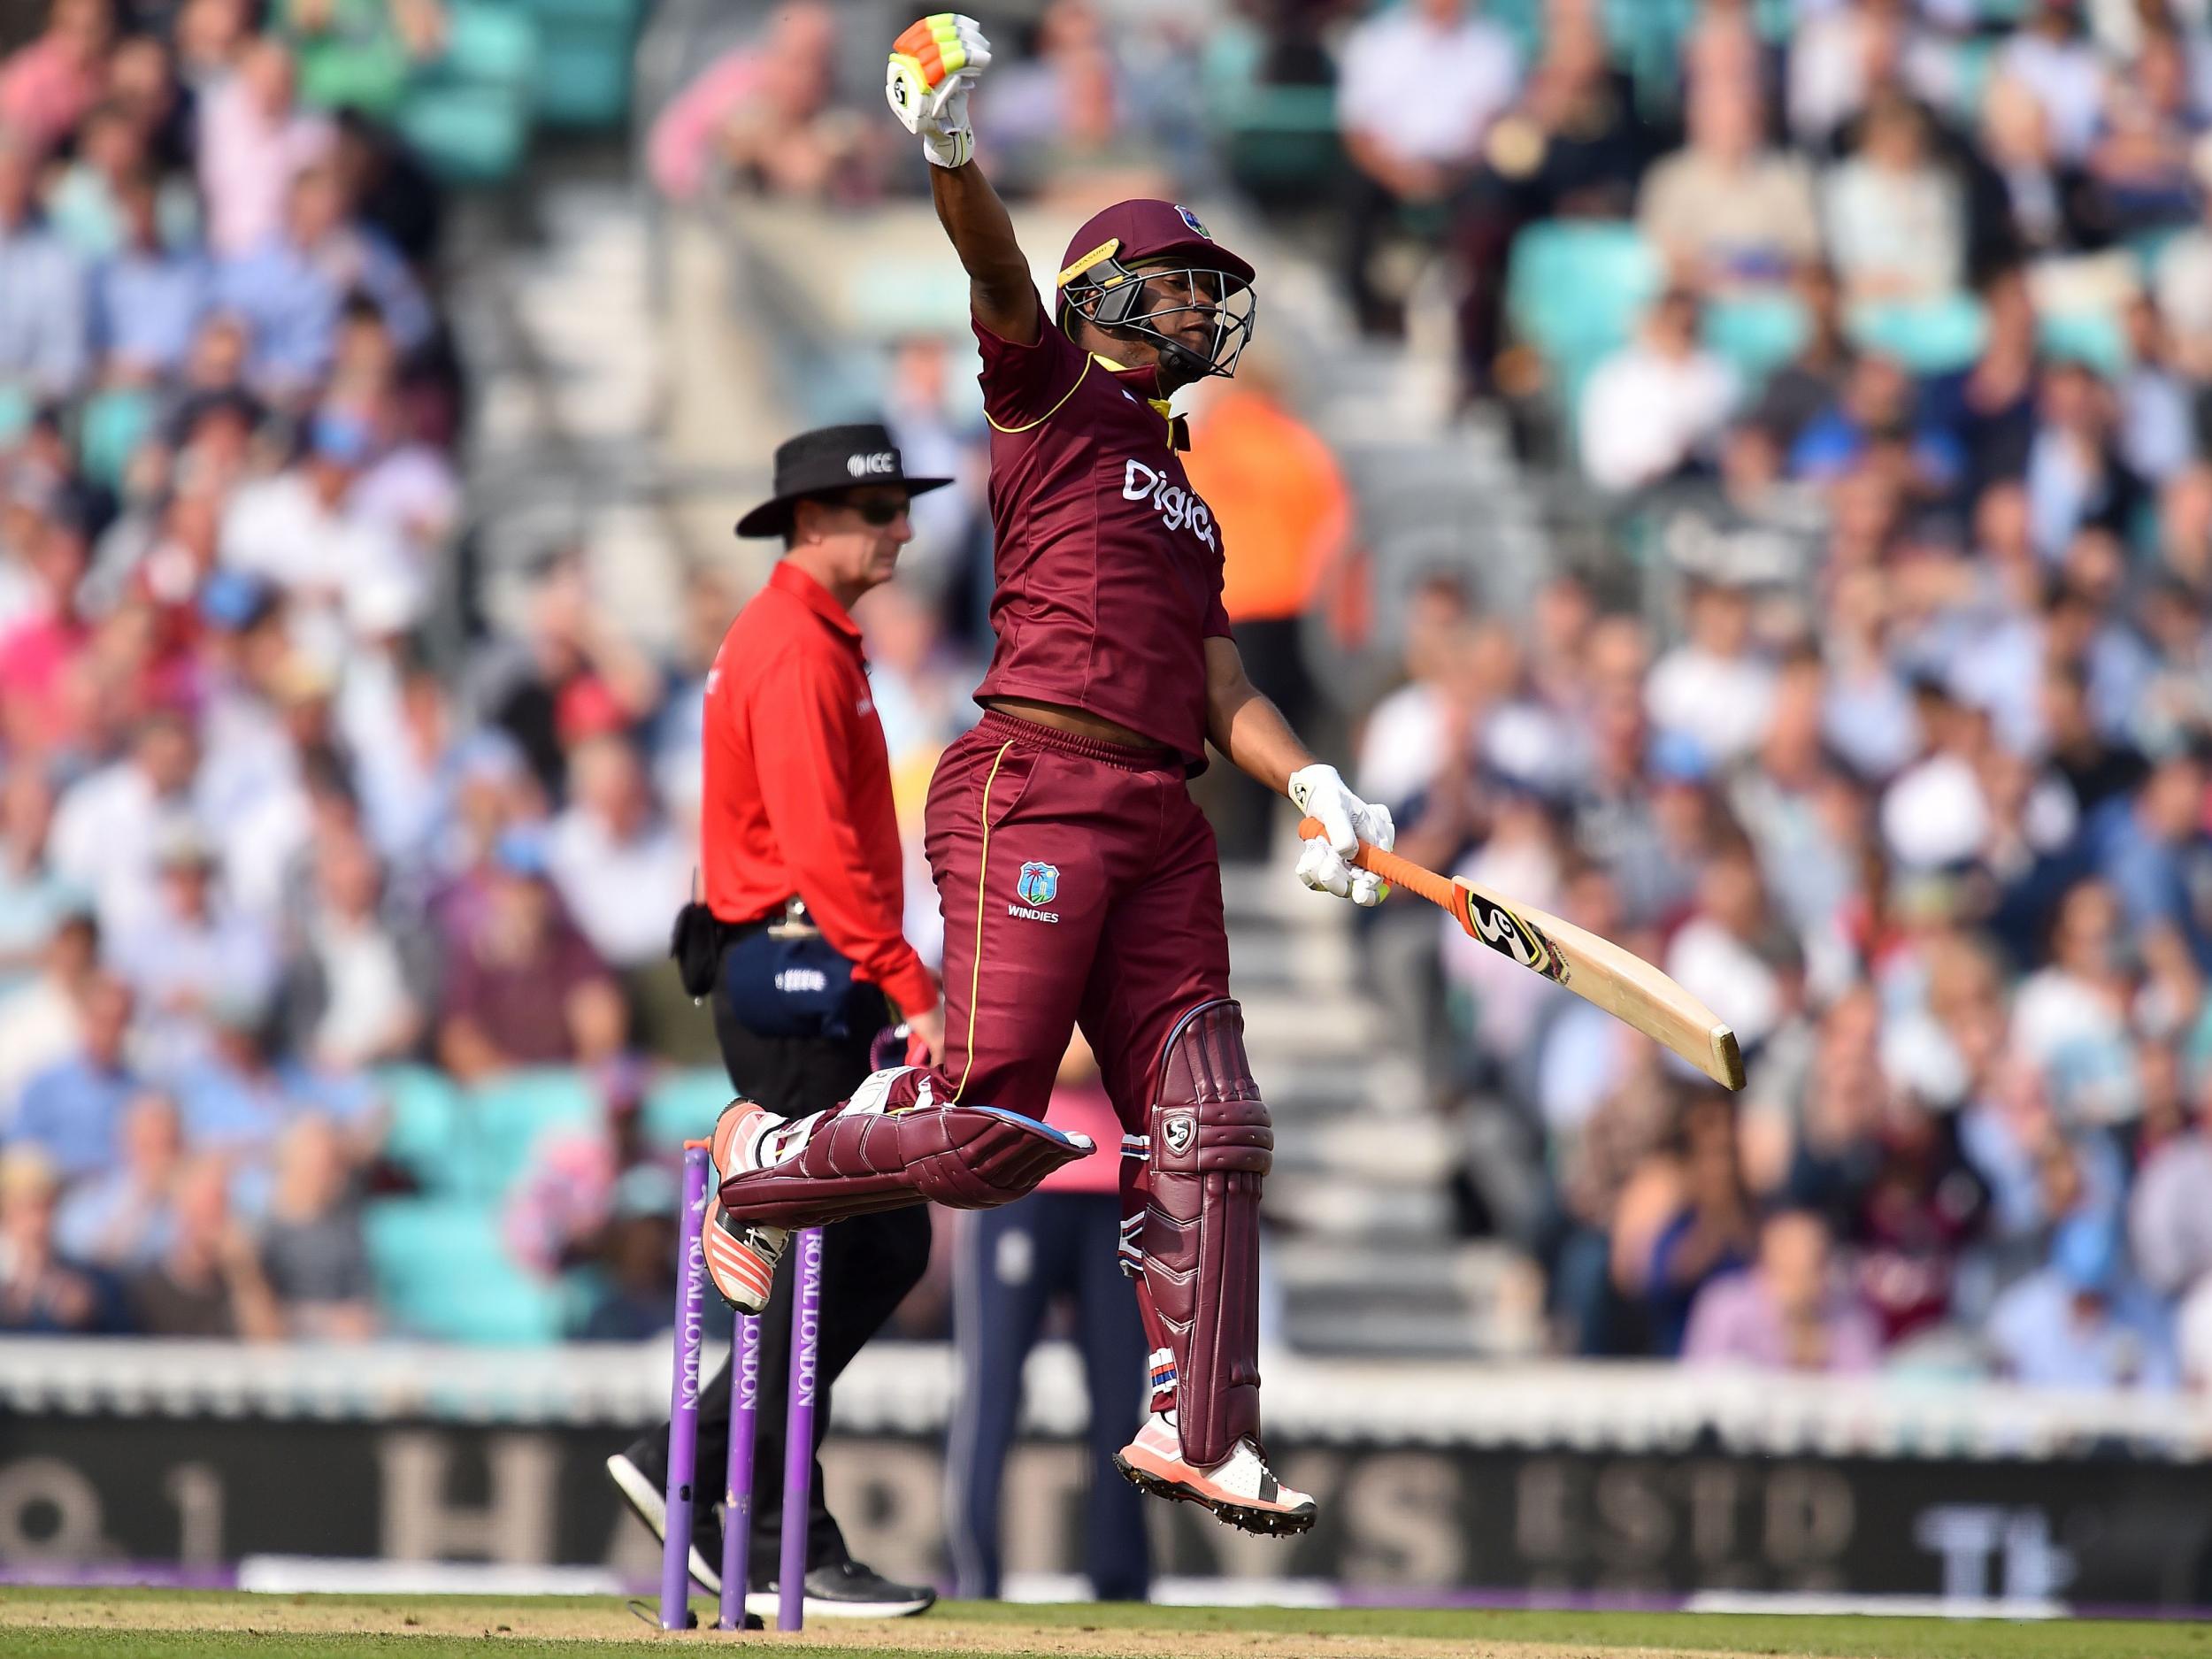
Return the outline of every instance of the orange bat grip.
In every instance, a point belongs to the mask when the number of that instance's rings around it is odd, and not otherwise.
[[[1349,862],[1456,914],[1453,885],[1448,879],[1391,852],[1362,841]],[[1303,840],[1322,838],[1326,833],[1320,821],[1310,817],[1302,819],[1298,831]]]

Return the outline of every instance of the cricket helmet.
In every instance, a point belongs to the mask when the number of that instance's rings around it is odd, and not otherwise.
[[[1074,234],[1057,279],[1056,317],[1064,325],[1071,311],[1103,330],[1143,336],[1193,375],[1231,375],[1251,335],[1256,307],[1252,265],[1217,242],[1190,208],[1161,200],[1137,197],[1118,203],[1097,213]],[[1213,330],[1210,350],[1202,352],[1157,327],[1157,319],[1196,309],[1210,312]],[[1144,310],[1148,282],[1164,278],[1185,291]]]

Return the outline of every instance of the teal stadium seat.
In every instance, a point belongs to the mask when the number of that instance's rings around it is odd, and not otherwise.
[[[1340,177],[1346,164],[1337,120],[1335,90],[1327,87],[1263,84],[1258,78],[1263,43],[1256,30],[1232,23],[1214,31],[1204,47],[1199,72],[1208,119],[1232,178],[1263,200],[1313,202],[1325,196]]]
[[[2085,364],[2104,378],[2115,379],[2125,373],[2131,365],[2131,353],[2122,320],[2114,311],[2097,308],[2040,313],[2038,319],[2039,345],[2047,357]]]
[[[645,1134],[651,1145],[678,1148],[686,1139],[705,1139],[733,1094],[726,1074],[718,1069],[701,1068],[667,1073],[649,1092],[643,1105]]]
[[[1917,375],[1941,373],[1962,368],[1971,363],[1983,349],[1986,324],[1979,301],[1962,291],[1927,301],[1898,302],[1886,301],[1865,302],[1853,307],[1845,324],[1852,339],[1861,349],[1894,357]]]
[[[627,116],[631,98],[633,61],[641,9],[641,0],[527,0],[527,11],[537,25],[539,50],[534,86],[534,111],[541,123],[572,129],[603,130],[619,127]]]
[[[1545,358],[1564,409],[1571,418],[1583,383],[1599,361],[1627,342],[1645,310],[1663,287],[1664,274],[1660,259],[1632,223],[1559,220],[1532,225],[1516,239],[1508,275],[1507,312],[1513,333]]]
[[[1724,297],[1710,301],[1702,311],[1701,333],[1705,346],[1727,360],[1747,384],[1756,384],[1794,357],[1810,337],[1811,319],[1801,302],[1786,291]]]
[[[556,1340],[562,1331],[564,1300],[560,1286],[528,1277],[509,1256],[499,1237],[495,1216],[475,1202],[436,1198],[405,1198],[375,1201],[365,1211],[366,1239],[380,1303],[400,1334],[430,1340],[486,1345],[534,1345]]]
[[[537,26],[526,12],[485,0],[459,0],[449,10],[445,55],[419,76],[398,111],[396,124],[404,137],[443,179],[460,183],[495,183],[511,177],[522,164],[530,134],[538,48]]]
[[[132,457],[154,426],[156,411],[153,395],[141,388],[118,388],[99,391],[89,397],[81,409],[78,435],[79,459],[88,477],[111,489],[118,488]]]
[[[601,1097],[583,1075],[569,1069],[517,1071],[469,1091],[461,1102],[462,1133],[456,1151],[454,1190],[480,1202],[497,1202],[530,1166],[537,1142],[549,1136],[590,1131],[603,1122],[604,1110]]]
[[[375,1082],[387,1104],[389,1120],[385,1146],[387,1156],[411,1174],[425,1192],[451,1192],[464,1161],[461,1092],[448,1076],[427,1066],[386,1067],[379,1072]]]

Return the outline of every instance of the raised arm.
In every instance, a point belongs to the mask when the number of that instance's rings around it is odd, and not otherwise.
[[[887,76],[887,99],[902,124],[920,139],[932,168],[933,196],[937,213],[971,280],[971,308],[982,326],[1011,343],[1026,346],[1037,341],[1042,321],[1029,265],[1017,242],[1010,215],[990,183],[972,161],[973,138],[966,97],[992,59],[988,42],[973,19],[958,14],[935,14],[919,20],[901,35],[891,51]]]

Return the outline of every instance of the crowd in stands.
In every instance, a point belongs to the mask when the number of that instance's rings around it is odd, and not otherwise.
[[[1596,510],[1622,558],[1552,581],[1526,628],[1478,615],[1449,576],[1416,595],[1403,687],[1368,718],[1359,784],[1397,808],[1401,846],[1622,941],[1728,1013],[1746,1047],[1752,1084],[1739,1102],[1689,1087],[1600,1015],[1461,938],[1440,944],[1434,991],[1463,1042],[1431,1058],[1432,1085],[1468,1115],[1467,1225],[1519,1240],[1547,1265],[1555,1338],[1569,1353],[1662,1355],[1817,1370],[1988,1370],[2039,1385],[2161,1388],[2212,1381],[2212,1259],[2186,1192],[2212,1145],[2212,367],[2203,277],[2212,238],[2212,15],[2180,0],[1835,0],[1650,8],[1633,55],[1604,39],[1624,9],[1548,4],[1540,50],[1523,52],[1506,4],[1414,0],[1354,24],[1337,58],[1352,192],[1350,295],[1370,328],[1395,325],[1370,257],[1390,235],[1429,234],[1457,259],[1468,388],[1548,409],[1563,430],[1563,488]],[[1582,340],[1514,305],[1512,267],[1547,239],[1567,253],[1555,303]],[[1612,311],[1626,338],[1589,348]]]
[[[1396,811],[1402,849],[1567,917],[1663,964],[1736,1025],[1752,1078],[1740,1098],[1702,1089],[1606,1017],[1404,903],[1359,919],[1376,982],[1420,1033],[1427,1091],[1465,1132],[1459,1220],[1541,1263],[1556,1349],[1853,1372],[1882,1365],[2145,1389],[2212,1383],[2212,1233],[2197,1195],[2212,1172],[2212,8],[2193,0],[1406,1],[1382,9],[1258,4],[1201,42],[1196,23],[1059,0],[1011,35],[977,111],[987,165],[1025,198],[1202,188],[1221,176],[1189,67],[1241,30],[1260,81],[1335,88],[1340,172],[1327,261],[1363,328],[1397,330],[1425,259],[1448,272],[1467,398],[1561,433],[1553,494],[1601,521],[1617,556],[1554,576],[1525,618],[1485,614],[1478,572],[1425,575],[1404,606],[1400,684],[1352,719],[1355,787]],[[428,655],[459,521],[457,373],[431,277],[439,198],[358,102],[323,112],[294,25],[196,0],[156,29],[93,0],[58,0],[50,29],[0,67],[0,1328],[349,1336],[395,1327],[364,1217],[423,1173],[393,1141],[395,1076],[433,1074],[480,1097],[553,1066],[589,1089],[594,1110],[508,1161],[491,1225],[522,1272],[587,1283],[570,1333],[637,1337],[664,1320],[674,1183],[649,1102],[673,1069],[711,1067],[712,1048],[661,956],[693,866],[700,686],[740,591],[698,572],[667,661],[613,629],[579,560],[551,556],[530,580],[525,624],[454,664]],[[913,337],[885,365],[884,401],[911,467],[963,480],[923,504],[903,578],[863,616],[902,818],[910,823],[988,648],[980,419],[955,342]],[[650,127],[642,165],[661,193],[695,203],[732,188],[855,208],[919,185],[918,165],[846,66],[831,12],[802,0],[684,88]],[[1256,675],[1300,718],[1321,710],[1302,619],[1341,605],[1361,561],[1356,494],[1257,356],[1199,400],[1191,472],[1226,529],[1233,619]],[[1566,334],[1514,301],[1548,237],[1578,255]],[[1210,796],[1231,857],[1268,852],[1265,803]],[[909,867],[910,933],[931,955],[936,910],[918,854]],[[435,38],[426,7],[395,38]]]

